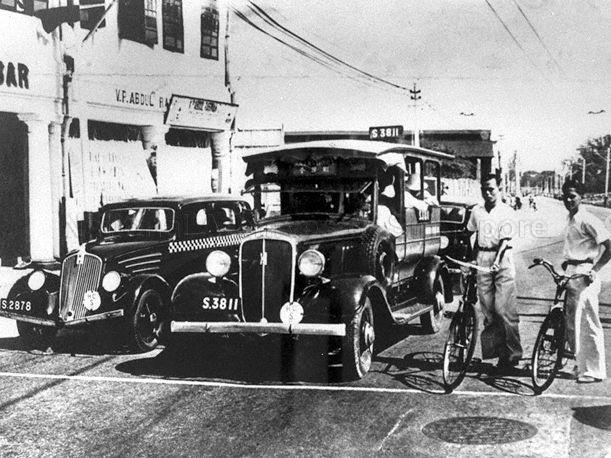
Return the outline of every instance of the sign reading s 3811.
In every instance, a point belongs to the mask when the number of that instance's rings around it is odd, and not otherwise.
[[[369,136],[370,140],[383,140],[399,138],[403,135],[403,126],[399,125],[389,126],[369,127]]]

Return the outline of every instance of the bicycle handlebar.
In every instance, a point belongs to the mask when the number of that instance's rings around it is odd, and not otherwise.
[[[586,274],[575,274],[571,276],[567,276],[563,274],[559,274],[555,269],[553,265],[548,261],[544,259],[540,258],[533,258],[533,264],[528,268],[530,269],[536,266],[543,266],[549,271],[553,278],[555,283],[558,284],[564,280],[568,281],[574,279],[582,277],[590,277]]]
[[[471,269],[483,272],[489,273],[494,272],[493,268],[480,266],[479,265],[458,260],[446,255],[444,258],[449,261],[457,265]]]

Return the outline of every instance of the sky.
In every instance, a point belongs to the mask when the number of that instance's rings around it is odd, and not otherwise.
[[[611,0],[251,0],[278,23],[320,48],[354,67],[391,83],[387,84],[362,78],[353,70],[333,71],[307,58],[250,26],[232,14],[229,50],[229,67],[239,109],[236,123],[239,129],[282,128],[288,131],[303,130],[367,130],[371,126],[402,124],[405,129],[489,129],[504,162],[516,151],[522,171],[559,169],[562,160],[576,155],[576,149],[589,138],[611,134]],[[244,13],[252,22],[300,49],[307,49],[302,45],[276,32],[249,8],[249,0],[230,0],[233,7]],[[415,109],[408,90],[416,83],[422,97]]]

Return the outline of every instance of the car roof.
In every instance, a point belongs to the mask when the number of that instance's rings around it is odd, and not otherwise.
[[[453,159],[454,155],[411,145],[378,141],[341,139],[339,140],[322,140],[293,143],[245,154],[243,158],[247,163],[268,160],[281,159],[291,159],[293,155],[295,160],[301,160],[304,152],[310,154],[315,151],[323,156],[328,155],[334,157],[372,159],[377,159],[385,162],[388,166],[396,165],[396,154],[424,159]]]
[[[118,208],[128,206],[165,206],[174,208],[196,203],[215,202],[220,201],[224,202],[231,201],[244,201],[241,197],[225,194],[208,194],[201,196],[158,196],[147,198],[140,198],[128,199],[107,204],[102,208]]]

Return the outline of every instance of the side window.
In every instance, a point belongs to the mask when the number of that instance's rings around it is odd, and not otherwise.
[[[162,7],[163,33],[163,47],[167,50],[177,52],[183,52],[183,27],[182,4],[182,0],[162,0]]]
[[[207,209],[201,205],[184,209],[183,219],[184,231],[186,235],[202,235],[207,234],[212,231],[212,226],[210,223],[210,218]]]
[[[220,231],[236,230],[240,228],[239,213],[236,206],[233,202],[219,202],[212,205],[212,214],[217,230]]]
[[[201,39],[200,56],[203,58],[218,60],[219,42],[219,15],[217,7],[216,0],[208,0],[208,5],[203,7],[200,20],[201,24]]]

